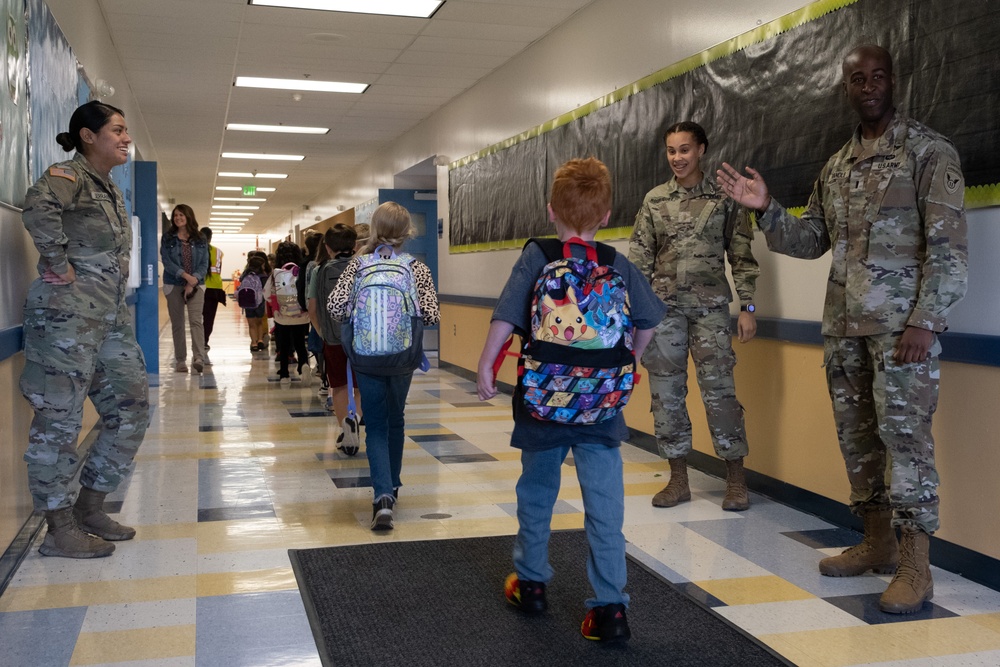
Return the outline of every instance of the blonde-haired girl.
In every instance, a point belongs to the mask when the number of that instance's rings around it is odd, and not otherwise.
[[[365,445],[373,488],[373,505],[372,530],[388,530],[393,528],[393,508],[398,497],[404,438],[404,407],[414,368],[398,368],[390,375],[374,375],[355,370],[365,412],[366,437]],[[399,254],[405,241],[414,235],[415,230],[407,210],[396,202],[386,202],[378,207],[372,215],[369,240],[358,255],[349,262],[326,304],[332,319],[342,322],[350,317],[350,301],[363,257],[377,251],[384,256]],[[403,253],[403,257],[409,261],[416,289],[424,326],[434,326],[440,319],[437,296],[430,269],[423,263]],[[346,350],[353,342],[345,338],[341,341]]]

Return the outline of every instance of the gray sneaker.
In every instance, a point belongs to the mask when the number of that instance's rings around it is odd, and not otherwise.
[[[380,531],[391,530],[394,528],[393,519],[393,512],[394,498],[391,496],[381,496],[373,505],[373,516],[371,526],[371,531]]]
[[[182,373],[188,373],[188,368],[185,361],[178,361],[175,365],[175,372]]]

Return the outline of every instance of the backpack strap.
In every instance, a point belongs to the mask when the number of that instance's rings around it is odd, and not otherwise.
[[[546,258],[547,262],[551,262],[563,258],[563,243],[557,239],[551,238],[529,238],[527,242],[523,245],[522,251],[527,248],[529,244],[533,243],[539,246]]]
[[[575,237],[564,243],[558,239],[550,238],[529,238],[522,249],[526,248],[529,244],[534,243],[540,247],[548,262],[552,262],[566,257],[566,245],[573,243],[589,246],[586,242]],[[618,251],[612,246],[599,242],[595,242],[597,254],[597,263],[604,265],[613,265]]]

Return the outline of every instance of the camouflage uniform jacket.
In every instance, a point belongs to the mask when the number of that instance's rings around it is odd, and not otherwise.
[[[21,219],[40,254],[38,269],[40,275],[48,268],[58,274],[65,274],[71,264],[76,272],[76,281],[69,285],[51,285],[38,278],[30,285],[25,309],[49,308],[88,319],[119,322],[129,318],[125,300],[132,238],[122,193],[110,179],[99,174],[83,155],[78,153],[74,159],[52,165],[27,192]]]
[[[753,302],[759,267],[751,251],[752,232],[745,209],[726,198],[706,174],[700,184],[686,190],[673,179],[651,190],[646,196],[635,220],[630,242],[629,258],[650,282],[656,295],[669,305],[684,307],[713,307],[722,306],[732,301],[732,293],[725,272],[725,257],[728,256],[737,293],[742,303]]]
[[[867,150],[861,145],[859,128],[848,143],[823,167],[802,218],[796,219],[773,200],[758,222],[772,250],[800,258],[818,258],[832,247],[832,261],[827,288],[822,331],[826,336],[863,336],[901,332],[907,325],[942,333],[946,328],[946,313],[965,295],[967,279],[967,231],[964,208],[964,181],[957,152],[946,138],[923,125],[897,114],[879,139]]]

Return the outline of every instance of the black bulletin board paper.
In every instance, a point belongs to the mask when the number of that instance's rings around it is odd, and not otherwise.
[[[711,171],[724,160],[737,166],[752,165],[764,175],[775,198],[787,207],[804,206],[823,163],[847,141],[856,124],[841,87],[840,64],[845,54],[860,43],[878,43],[894,54],[896,108],[951,138],[960,153],[966,178],[968,207],[1000,204],[1000,45],[994,34],[1000,22],[1000,2],[928,0],[823,0],[664,70],[563,117],[455,163],[450,171],[450,241],[452,253],[518,247],[529,237],[553,233],[544,211],[553,171],[569,158],[595,156],[609,166],[614,184],[612,217],[604,238],[626,238],[646,192],[670,177],[663,150],[663,130],[675,122],[692,119],[707,129],[710,145],[702,166]]]

